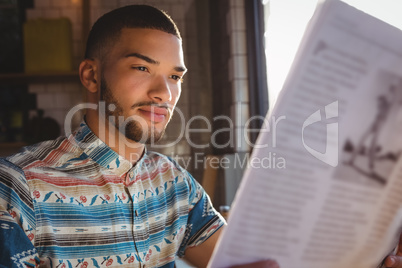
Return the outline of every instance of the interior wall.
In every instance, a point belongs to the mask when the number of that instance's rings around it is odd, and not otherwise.
[[[226,128],[231,130],[223,133],[218,138],[218,144],[221,145],[231,142],[228,146],[213,149],[214,154],[218,156],[220,160],[215,190],[217,194],[215,194],[214,202],[215,206],[226,205],[231,205],[236,191],[246,167],[244,160],[250,152],[249,137],[249,133],[246,124],[249,119],[249,89],[248,84],[249,80],[248,71],[248,58],[246,38],[245,4],[245,0],[222,0],[218,1],[210,0],[211,26],[211,53],[213,96],[213,104],[214,117],[223,115],[229,118],[230,124],[225,120],[216,121],[214,125],[214,131]]]

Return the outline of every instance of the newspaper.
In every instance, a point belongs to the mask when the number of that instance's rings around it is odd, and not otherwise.
[[[250,160],[255,162],[246,171],[234,201],[227,224],[209,264],[211,268],[243,264],[271,258],[276,260],[282,268],[336,268],[343,267],[364,268],[377,267],[396,245],[402,223],[402,59],[402,31],[337,0],[331,0],[320,3],[307,28],[293,64],[276,105],[267,117]],[[264,159],[270,162],[270,168],[264,167]]]

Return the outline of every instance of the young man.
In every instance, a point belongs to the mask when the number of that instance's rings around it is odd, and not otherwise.
[[[175,256],[185,256],[199,268],[207,264],[217,239],[225,222],[212,206],[206,193],[190,174],[166,156],[146,151],[144,143],[160,139],[169,121],[181,92],[181,80],[186,71],[183,58],[181,38],[174,22],[163,12],[148,6],[127,6],[107,13],[96,22],[89,35],[85,58],[79,69],[80,80],[87,90],[88,108],[84,122],[72,135],[25,148],[21,153],[0,160],[0,267],[116,267],[174,267]],[[274,262],[266,261],[250,267],[278,267]]]

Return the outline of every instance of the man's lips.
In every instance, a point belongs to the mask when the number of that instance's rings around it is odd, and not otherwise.
[[[169,112],[168,113],[168,109],[163,107],[149,106],[143,106],[138,108],[139,112],[145,117],[151,121],[156,122],[156,123],[164,121]]]

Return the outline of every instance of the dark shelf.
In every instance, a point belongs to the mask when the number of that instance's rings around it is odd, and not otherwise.
[[[70,72],[65,72],[43,73],[34,73],[30,74],[24,73],[18,73],[0,74],[0,84],[7,85],[5,84],[11,85],[15,85],[41,83],[61,83],[72,82],[79,83],[80,81],[77,71],[72,71]]]

